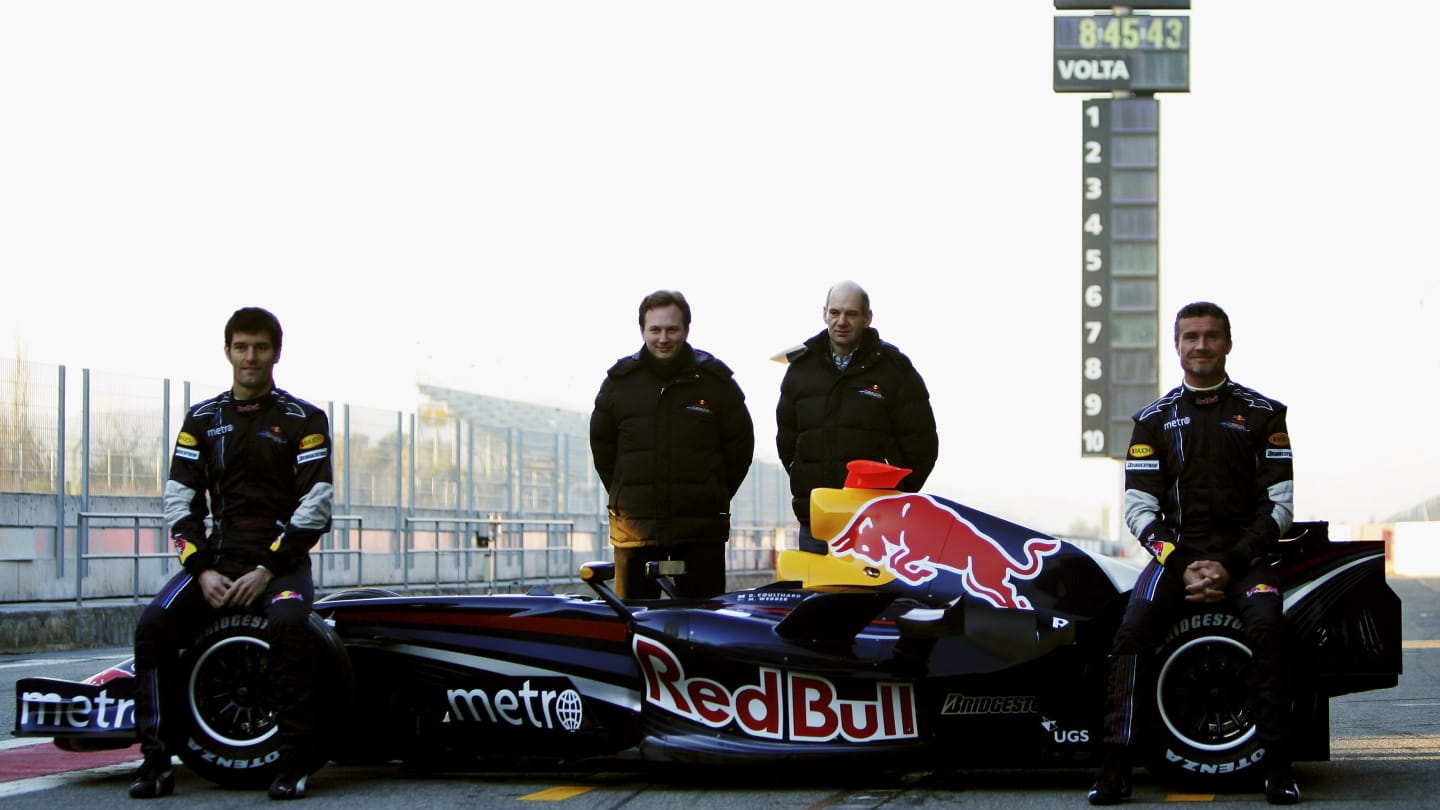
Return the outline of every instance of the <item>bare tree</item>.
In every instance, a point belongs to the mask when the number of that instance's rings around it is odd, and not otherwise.
[[[159,495],[160,487],[156,446],[165,446],[153,419],[142,413],[117,411],[106,415],[107,430],[92,439],[91,471],[93,492],[114,495]]]
[[[32,411],[31,368],[25,357],[23,345],[17,337],[13,361],[3,368],[0,388],[5,399],[0,410],[0,490],[15,492],[45,492],[54,490],[53,431],[48,435],[38,423]]]

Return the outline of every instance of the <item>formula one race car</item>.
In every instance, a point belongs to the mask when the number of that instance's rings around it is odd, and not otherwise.
[[[610,588],[611,564],[586,564],[580,574],[594,595],[402,596],[374,589],[339,593],[318,601],[313,619],[335,761],[453,761],[455,756],[571,760],[616,754],[666,762],[774,765],[863,758],[867,768],[1091,767],[1098,759],[1108,648],[1138,569],[943,498],[895,490],[903,469],[856,464],[846,488],[814,491],[811,533],[830,542],[828,554],[781,551],[775,584],[703,600],[621,601]],[[1399,600],[1386,583],[1382,543],[1329,541],[1325,523],[1298,524],[1274,561],[1283,574],[1285,609],[1297,639],[1294,713],[1299,760],[1329,757],[1329,697],[1396,685],[1401,668]],[[1148,767],[1164,782],[1211,792],[1250,787],[1263,757],[1244,689],[1250,656],[1235,615],[1221,604],[1187,609],[1164,639],[1145,690]],[[264,786],[273,778],[279,743],[267,692],[264,617],[238,614],[219,617],[183,652],[184,681],[169,686],[187,718],[178,756],[195,772],[225,786]],[[17,683],[17,736],[50,736],[72,751],[134,744],[129,662],[81,683],[34,677]],[[661,564],[656,574],[669,593],[676,575]]]

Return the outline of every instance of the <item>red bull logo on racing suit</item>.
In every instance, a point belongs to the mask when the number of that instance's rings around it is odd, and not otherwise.
[[[967,592],[997,607],[1026,610],[1032,609],[1030,601],[1018,593],[1014,580],[1031,580],[1042,571],[1044,558],[1062,548],[1059,540],[1032,537],[1023,544],[1023,560],[1014,559],[998,541],[981,531],[955,511],[922,494],[901,494],[878,497],[859,508],[839,536],[830,542],[832,553],[838,557],[852,556],[892,573],[896,578],[915,586],[926,583],[945,571],[959,575]]]

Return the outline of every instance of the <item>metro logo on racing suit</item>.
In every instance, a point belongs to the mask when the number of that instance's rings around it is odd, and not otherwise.
[[[852,743],[917,738],[918,732],[914,685],[902,682],[877,682],[874,700],[842,699],[830,678],[761,667],[758,682],[732,690],[715,680],[688,677],[679,658],[659,641],[635,635],[631,647],[645,678],[645,702],[662,710],[714,728],[722,728],[732,723],[749,736],[797,742],[826,742],[840,737]]]
[[[1043,569],[1043,558],[1061,549],[1061,542],[1046,538],[1032,538],[1023,543],[1024,562],[1014,560],[1002,545],[951,509],[920,493],[876,497],[857,510],[844,530],[830,545],[836,557],[853,556],[886,570],[907,583],[918,586],[936,577],[942,569],[961,576],[966,591],[1000,608],[1031,610],[1031,603],[1017,592],[1013,579],[1032,580]]]

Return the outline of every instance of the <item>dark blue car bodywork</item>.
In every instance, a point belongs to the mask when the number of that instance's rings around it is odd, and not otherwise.
[[[829,555],[781,551],[778,583],[705,600],[620,601],[610,589],[608,563],[582,570],[590,595],[399,596],[369,591],[335,595],[316,604],[316,619],[337,758],[421,761],[467,755],[571,760],[629,751],[644,759],[675,762],[776,764],[861,758],[870,766],[973,768],[1089,765],[1098,755],[1107,651],[1137,569],[942,498],[853,488],[817,492],[817,536],[831,539]],[[1295,712],[1300,759],[1327,759],[1329,752],[1329,697],[1395,685],[1400,672],[1399,601],[1386,583],[1382,543],[1330,541],[1323,523],[1298,524],[1276,560],[1297,648]],[[1221,789],[1245,782],[1265,753],[1258,747],[1241,686],[1248,657],[1234,615],[1222,605],[1187,610],[1160,651],[1147,732],[1154,740],[1152,768],[1173,779]],[[215,782],[262,784],[273,765],[274,731],[261,694],[239,708],[232,688],[260,650],[256,629],[236,626],[204,634],[187,656],[186,704],[195,724],[181,758]],[[89,683],[27,678],[17,683],[17,735],[50,736],[71,750],[133,744],[128,671],[122,665]],[[232,692],[207,701],[206,687]]]

